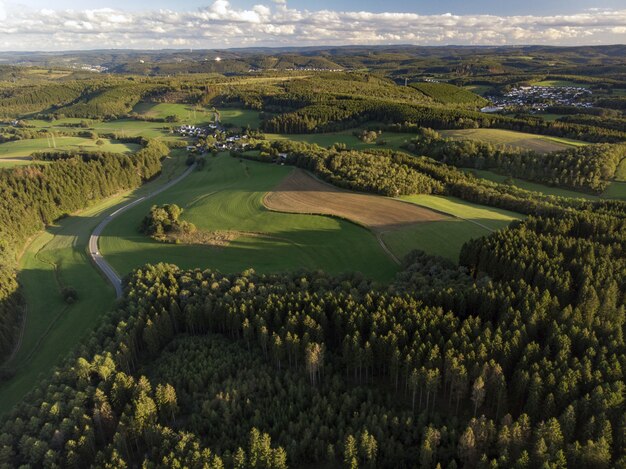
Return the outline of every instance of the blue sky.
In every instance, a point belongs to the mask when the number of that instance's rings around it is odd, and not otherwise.
[[[347,11],[396,12],[409,12],[425,15],[446,13],[463,14],[522,15],[536,15],[577,13],[591,8],[610,9],[624,8],[626,0],[525,0],[521,1],[501,0],[415,0],[411,1],[399,0],[321,0],[315,1],[293,0],[289,2],[291,8],[314,10],[326,9]],[[40,8],[70,8],[77,9],[106,7],[133,10],[161,8],[183,11],[205,7],[211,2],[192,0],[179,0],[175,2],[168,0],[138,0],[134,1],[122,0],[86,0],[78,2],[74,0],[55,0],[52,4],[51,0],[23,0],[23,4]],[[230,2],[234,7],[249,8],[258,2],[247,0],[235,0]]]
[[[465,45],[516,45],[539,44],[564,45],[626,44],[626,0],[516,0],[433,0],[427,1],[375,0],[321,0],[314,2],[299,0],[180,0],[83,0],[79,2],[66,0],[0,0],[0,50],[55,50],[103,48],[180,49],[222,48],[254,46],[298,46],[368,44]]]

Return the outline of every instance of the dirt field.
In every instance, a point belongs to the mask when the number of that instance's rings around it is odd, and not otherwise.
[[[296,169],[272,191],[265,196],[264,203],[268,209],[285,212],[330,215],[344,218],[369,228],[378,233],[400,228],[417,223],[445,220],[449,218],[442,214],[425,208],[379,196],[363,194],[342,190],[320,181],[314,178],[301,169]]]

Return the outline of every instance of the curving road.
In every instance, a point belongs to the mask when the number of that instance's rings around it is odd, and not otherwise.
[[[100,236],[103,231],[110,222],[122,213],[144,201],[148,200],[170,188],[188,176],[194,170],[196,165],[194,164],[188,168],[185,172],[158,189],[123,206],[119,208],[102,220],[93,231],[90,237],[88,245],[89,254],[96,266],[102,271],[105,276],[114,287],[116,292],[116,297],[120,298],[123,294],[121,277],[105,259],[100,252],[98,245]]]

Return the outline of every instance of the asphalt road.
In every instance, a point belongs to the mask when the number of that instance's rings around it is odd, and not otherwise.
[[[195,164],[188,168],[185,172],[158,189],[123,206],[119,208],[102,220],[93,231],[90,237],[88,245],[89,254],[95,264],[115,288],[117,298],[121,297],[123,293],[121,277],[105,259],[99,251],[99,237],[109,223],[121,214],[140,203],[150,199],[175,185],[189,175],[195,168]]]

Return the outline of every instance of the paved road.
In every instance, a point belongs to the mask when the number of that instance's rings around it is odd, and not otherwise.
[[[195,164],[188,168],[185,172],[158,189],[123,206],[113,212],[100,222],[90,236],[88,247],[90,256],[98,268],[103,272],[106,277],[114,287],[116,292],[116,297],[120,298],[123,294],[121,277],[104,258],[98,248],[99,238],[104,229],[111,221],[124,212],[140,203],[150,199],[170,188],[188,176],[195,168]]]

